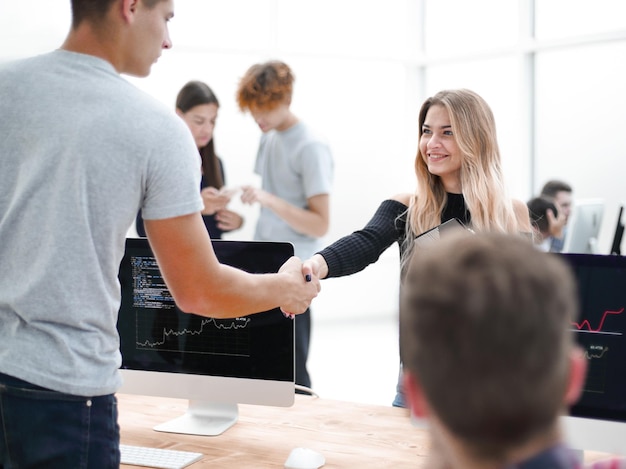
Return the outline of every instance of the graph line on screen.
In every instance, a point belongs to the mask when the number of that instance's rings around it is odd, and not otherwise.
[[[603,313],[600,321],[597,328],[593,328],[590,323],[589,320],[585,319],[580,323],[572,322],[576,332],[591,333],[614,335],[622,335],[622,332],[608,331],[603,330],[604,325],[605,321],[609,315],[618,315],[624,313],[624,306],[620,310],[607,310]]]
[[[173,312],[153,310],[136,311],[136,349],[174,352],[178,352],[184,349],[187,353],[240,356],[245,357],[250,356],[249,344],[250,340],[248,327],[251,318],[244,317],[228,319],[219,319],[203,317],[191,314],[178,315]]]
[[[135,344],[137,350],[150,350],[162,352],[179,352],[185,349],[188,354],[224,355],[250,357],[250,338],[248,328],[250,318],[219,319],[202,317],[192,314],[178,313],[175,302],[168,289],[155,258],[151,256],[132,256],[131,261],[133,280],[133,306],[141,310],[136,312],[136,337]]]
[[[598,359],[602,359],[609,350],[609,347],[593,345],[586,350],[584,354],[585,358],[589,360]]]
[[[593,344],[589,344],[585,349],[584,355],[588,362],[587,377],[585,382],[583,391],[586,392],[600,394],[606,392],[606,375],[609,347],[605,345]]]

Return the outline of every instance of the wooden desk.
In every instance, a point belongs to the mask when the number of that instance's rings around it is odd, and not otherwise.
[[[295,406],[289,408],[239,405],[239,421],[222,435],[210,437],[157,432],[151,429],[156,425],[179,416],[185,412],[187,405],[186,400],[118,394],[121,441],[126,444],[200,452],[206,455],[203,459],[191,465],[190,469],[211,468],[230,469],[282,469],[291,449],[299,446],[311,448],[323,454],[326,460],[325,469],[351,468],[368,469],[392,468],[397,469],[426,467],[429,442],[427,431],[412,426],[406,409],[330,400],[296,394]],[[602,454],[585,452],[585,461],[590,462],[607,456]],[[121,465],[126,469],[134,469],[138,466]]]
[[[300,446],[313,449],[323,454],[326,460],[324,469],[347,468],[423,468],[428,450],[428,439],[425,431],[412,427],[406,409],[344,402],[297,395],[294,406],[286,408],[245,405],[239,405],[239,421],[220,436],[209,437],[157,432],[151,429],[156,425],[183,414],[188,404],[185,400],[118,394],[121,441],[126,444],[200,452],[206,455],[202,460],[193,464],[190,468],[282,469],[291,449]],[[122,468],[132,469],[137,467],[122,464]]]

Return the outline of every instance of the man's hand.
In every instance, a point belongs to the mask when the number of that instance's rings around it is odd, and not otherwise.
[[[567,219],[562,210],[558,211],[558,216],[555,216],[553,210],[549,209],[546,211],[548,223],[548,228],[550,236],[561,239],[563,236],[563,230],[566,223]]]
[[[298,257],[293,256],[280,267],[279,272],[286,275],[286,286],[292,294],[288,302],[280,307],[283,312],[288,315],[292,315],[304,313],[310,305],[311,301],[316,297],[321,288],[319,277],[315,273],[310,266],[304,266],[302,262]]]
[[[268,200],[272,195],[265,191],[261,189],[251,186],[243,186],[242,188],[241,201],[246,204],[251,205],[258,202],[261,206],[267,206]]]

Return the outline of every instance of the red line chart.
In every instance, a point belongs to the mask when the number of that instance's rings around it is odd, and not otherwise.
[[[624,313],[624,306],[620,309],[615,311],[609,310],[605,310],[597,327],[598,328],[593,328],[587,318],[580,323],[572,322],[572,324],[575,328],[575,330],[583,332],[600,333],[610,333],[602,330],[605,321],[608,315],[616,315]],[[622,333],[616,333],[621,334]]]

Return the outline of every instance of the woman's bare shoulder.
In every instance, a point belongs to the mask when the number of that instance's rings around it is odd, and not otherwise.
[[[513,207],[518,223],[520,226],[520,231],[527,232],[532,232],[532,228],[530,222],[530,217],[528,208],[527,204],[522,201],[517,199],[512,200]]]
[[[401,193],[393,196],[388,199],[393,200],[400,202],[401,203],[402,203],[408,207],[410,204],[411,199],[413,195],[414,194],[406,193]]]

